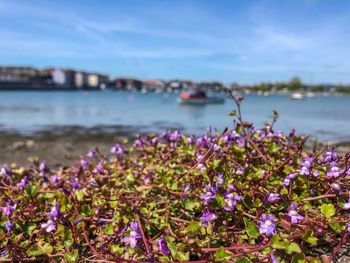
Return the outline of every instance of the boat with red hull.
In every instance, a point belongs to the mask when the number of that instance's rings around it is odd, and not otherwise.
[[[198,105],[211,104],[221,104],[225,101],[223,97],[211,96],[207,96],[205,92],[203,91],[193,91],[189,92],[181,93],[177,100],[178,104]]]

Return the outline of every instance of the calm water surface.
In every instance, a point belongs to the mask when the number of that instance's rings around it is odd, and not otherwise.
[[[142,131],[149,131],[160,132],[167,128],[178,128],[187,133],[201,134],[205,132],[206,128],[210,125],[218,129],[232,125],[232,119],[226,114],[234,108],[232,101],[226,100],[225,104],[217,105],[194,106],[180,105],[176,103],[177,94],[147,94],[105,91],[101,92],[49,92],[17,91],[15,92],[0,92],[1,103],[0,108],[0,130],[18,131],[24,133],[31,133],[50,128],[69,125],[76,125],[88,128],[98,126],[112,126],[123,125],[138,128]],[[290,100],[289,96],[274,95],[267,97],[255,95],[247,95],[242,105],[244,118],[249,121],[253,121],[257,127],[261,127],[265,121],[271,120],[273,108],[281,114],[275,128],[288,133],[291,128],[295,128],[298,134],[309,134],[322,140],[339,141],[350,141],[350,96],[338,97],[316,97],[301,101]]]

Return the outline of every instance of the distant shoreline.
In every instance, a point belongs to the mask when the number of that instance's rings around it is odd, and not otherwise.
[[[143,135],[147,134],[136,127],[128,126],[97,126],[90,128],[86,128],[79,126],[65,126],[61,127],[54,127],[30,134],[23,134],[17,131],[5,130],[0,130],[0,146],[2,150],[0,153],[0,164],[10,163],[15,162],[21,165],[28,165],[28,158],[34,157],[40,160],[46,160],[52,168],[56,168],[77,163],[81,155],[86,154],[89,149],[97,147],[104,154],[110,154],[110,150],[115,142],[127,140],[131,141],[136,138],[139,134]],[[350,151],[350,141],[345,141],[334,144],[337,150],[340,154],[344,154]],[[305,149],[310,151],[312,147],[312,141],[311,139]],[[326,144],[321,142],[318,147]]]

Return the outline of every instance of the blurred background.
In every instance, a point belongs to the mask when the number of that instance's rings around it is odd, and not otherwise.
[[[72,161],[96,145],[106,153],[116,140],[150,132],[160,133],[166,129],[178,129],[187,134],[204,134],[209,126],[220,131],[226,126],[232,127],[232,119],[227,115],[235,106],[226,96],[230,92],[245,94],[242,117],[260,127],[272,119],[272,111],[277,110],[281,116],[275,128],[287,133],[294,127],[299,135],[306,135],[325,143],[335,144],[340,151],[347,151],[350,144],[350,53],[350,2],[343,0],[336,1],[312,0],[290,1],[212,1],[208,0],[158,1],[42,1],[0,0],[0,148],[0,164],[14,161],[25,163],[29,157],[38,157],[56,165]]]

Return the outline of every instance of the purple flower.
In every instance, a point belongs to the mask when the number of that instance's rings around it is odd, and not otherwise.
[[[267,202],[273,202],[281,199],[280,196],[280,194],[276,193],[270,193],[267,199]]]
[[[127,243],[129,243],[131,248],[135,248],[137,243],[137,239],[141,238],[140,234],[138,232],[138,224],[135,222],[131,222],[130,225],[130,233],[128,237],[124,237],[122,240],[122,242]]]
[[[69,181],[70,185],[72,186],[74,190],[77,190],[82,188],[81,184],[79,182],[78,178],[71,178]]]
[[[77,224],[78,224],[83,221],[83,218],[81,217],[78,218],[72,223],[76,225]]]
[[[300,170],[299,169],[299,174],[302,175],[309,175],[313,160],[315,159],[311,157],[306,157],[304,158],[303,159],[302,166]]]
[[[239,138],[240,136],[234,131],[231,132],[226,135],[222,137],[223,142],[227,143],[231,143],[235,138]]]
[[[190,190],[190,186],[188,185],[187,185],[183,188],[183,192],[185,193],[189,191]],[[181,199],[186,199],[187,197],[187,195],[181,195]]]
[[[289,186],[291,181],[292,180],[288,177],[286,177],[283,182],[284,187],[285,186]]]
[[[139,138],[135,140],[134,143],[134,147],[138,149],[142,148],[144,144],[144,142]]]
[[[237,201],[241,200],[241,196],[240,196],[236,194],[230,193],[226,193],[224,199],[224,200],[226,203],[224,210],[229,211],[233,211],[237,203]]]
[[[96,158],[98,156],[96,151],[94,149],[90,149],[86,155],[88,157],[92,158]]]
[[[327,172],[327,176],[330,177],[336,178],[340,175],[341,171],[339,168],[340,167],[337,167],[335,162],[331,162],[330,165],[330,171]]]
[[[187,140],[188,147],[189,146],[193,146],[194,145],[194,141],[193,137],[189,137]]]
[[[93,171],[95,173],[102,173],[104,170],[104,165],[103,167],[104,161],[105,160],[101,159],[96,166]]]
[[[198,137],[196,141],[196,144],[199,148],[201,146],[205,146],[206,142],[206,141],[203,136],[202,137]]]
[[[206,164],[200,163],[197,165],[197,168],[201,171],[205,171],[207,169],[205,165]]]
[[[151,144],[155,146],[156,145],[159,143],[159,139],[156,137],[155,137],[151,140]]]
[[[317,170],[316,169],[313,173],[314,178],[315,177],[318,177],[319,175],[319,171]]]
[[[350,175],[350,168],[346,171],[346,175]]]
[[[309,168],[311,168],[313,160],[315,159],[311,157],[306,157],[302,160],[304,160],[302,164],[302,166]]]
[[[187,192],[190,188],[190,185],[186,185],[183,189],[183,192]]]
[[[298,175],[295,173],[290,173],[288,176],[289,179],[295,179]]]
[[[8,165],[5,164],[5,166],[4,164],[0,171],[0,174],[4,174],[8,176],[11,176],[12,174],[10,168],[9,169]]]
[[[59,176],[55,175],[54,175],[50,177],[51,182],[56,186],[58,185],[61,179]]]
[[[347,231],[350,232],[350,220],[347,224]]]
[[[337,183],[333,183],[329,186],[332,186],[330,187],[336,191],[340,191],[341,190],[341,186]]]
[[[166,140],[169,140],[171,134],[167,129],[166,131],[162,133],[161,137]]]
[[[119,156],[122,155],[125,151],[124,149],[120,144],[116,143],[111,149],[110,151],[111,153],[117,155],[115,156]]]
[[[288,209],[288,216],[290,217],[291,221],[291,223],[297,223],[304,218],[304,217],[298,214],[296,210],[297,210],[298,206],[297,204],[291,204]]]
[[[289,137],[293,137],[295,134],[296,130],[293,128],[292,128],[289,134]]]
[[[310,173],[310,171],[308,167],[304,166],[301,166],[303,167],[299,170],[299,174],[302,175],[309,175]]]
[[[46,232],[48,232],[48,233],[56,230],[57,226],[56,222],[54,220],[50,219],[46,222],[48,223],[45,223],[41,224],[42,229],[43,228],[46,228]]]
[[[335,150],[333,149],[331,150],[326,152],[325,155],[325,156],[323,161],[326,162],[336,161],[338,158],[338,156]]]
[[[200,196],[200,199],[204,200],[204,204],[206,204],[210,201],[214,199],[215,199],[216,195],[216,189],[214,187],[207,185],[206,188],[206,192]]]
[[[169,140],[170,138],[170,141],[176,142],[181,140],[182,138],[182,133],[179,131],[177,130],[175,131],[171,134]]]
[[[29,183],[26,175],[25,177],[24,175],[23,179],[16,185],[21,189],[23,189],[29,185]]]
[[[128,227],[126,224],[120,231],[118,234],[120,236],[124,235],[124,234]]]
[[[81,157],[80,162],[80,164],[82,168],[84,171],[88,170],[90,163],[88,160],[83,157]]]
[[[279,262],[277,256],[275,256],[275,255],[271,253],[270,255],[271,261],[273,263],[278,263]]]
[[[223,176],[225,175],[222,173],[218,173],[217,177],[216,178],[217,182],[216,183],[216,187],[219,187],[224,181]]]
[[[237,139],[236,142],[238,147],[242,148],[243,147],[245,142],[244,138],[241,137]]]
[[[159,250],[160,251],[164,254],[168,256],[170,256],[171,253],[169,248],[168,247],[166,240],[163,235],[162,237],[161,235],[161,237],[157,243],[157,246]]]
[[[45,172],[49,169],[48,168],[46,161],[44,160],[39,166],[39,171],[41,172]]]
[[[50,218],[53,220],[62,216],[60,212],[60,208],[59,203],[56,203],[55,205],[51,207],[49,214]]]
[[[152,175],[148,174],[147,174],[143,176],[143,181],[144,185],[149,185],[152,181],[151,182],[152,178]]]
[[[214,150],[212,151],[216,151],[215,152],[219,150],[220,148],[220,146],[216,144],[214,144],[212,149]]]
[[[10,232],[11,228],[12,230],[13,225],[14,224],[10,222],[12,221],[7,221],[5,225],[5,228],[7,232]]]
[[[244,171],[244,168],[239,168],[236,170],[236,174],[239,175],[243,175]]]
[[[206,227],[208,224],[208,222],[210,222],[216,219],[217,217],[214,213],[207,211],[206,211],[202,213],[201,219],[202,225]]]
[[[262,219],[261,217],[259,229],[260,234],[267,234],[265,235],[270,236],[274,234],[275,234],[276,228],[275,222],[274,221],[275,219],[273,215],[271,214],[266,216],[266,214],[262,214]]]
[[[212,127],[210,126],[207,127],[207,132],[208,136],[211,136],[212,131]]]
[[[2,207],[2,211],[5,216],[10,217],[15,209],[17,205],[18,204],[15,204],[11,206],[9,202],[8,201],[5,207]]]

